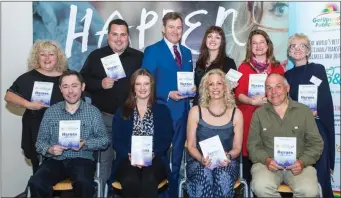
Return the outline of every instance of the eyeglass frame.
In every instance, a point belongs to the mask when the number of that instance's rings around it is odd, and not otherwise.
[[[290,50],[294,50],[298,48],[297,47],[299,48],[297,49],[304,50],[308,49],[308,46],[306,44],[300,43],[302,44],[290,44],[289,47]]]
[[[252,12],[248,6],[248,9],[249,13],[251,22],[259,27],[261,27],[261,28],[273,31],[280,32],[288,32],[288,28],[275,28],[267,26],[262,25],[257,22],[254,16],[255,6],[255,2],[253,2],[252,8]],[[259,2],[261,3],[261,8],[263,12],[263,2]]]

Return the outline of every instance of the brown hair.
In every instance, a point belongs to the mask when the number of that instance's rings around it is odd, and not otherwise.
[[[268,49],[266,53],[266,57],[269,61],[272,66],[277,67],[278,67],[280,63],[275,58],[274,53],[274,49],[273,44],[270,38],[266,32],[262,30],[258,29],[257,30],[253,30],[249,35],[246,50],[246,56],[244,62],[249,63],[250,63],[251,59],[252,55],[253,57],[252,48],[252,37],[255,35],[262,35],[265,39],[267,43],[268,47]]]
[[[182,22],[183,22],[181,14],[178,12],[170,12],[166,14],[165,14],[162,20],[163,22],[163,26],[166,26],[168,20],[173,20],[180,19],[181,21]]]
[[[150,83],[151,91],[150,96],[148,102],[148,106],[151,106],[156,100],[156,95],[155,80],[151,73],[148,70],[144,69],[137,69],[132,75],[130,79],[130,85],[129,94],[127,99],[125,102],[123,109],[122,115],[123,119],[127,120],[130,119],[131,114],[136,105],[135,83],[138,76],[148,76],[150,79]]]
[[[197,63],[200,69],[205,70],[206,66],[206,63],[209,58],[209,54],[208,49],[206,44],[207,38],[210,33],[218,33],[221,37],[221,45],[220,45],[218,54],[216,58],[211,64],[215,64],[219,63],[220,65],[221,70],[223,66],[223,62],[226,56],[226,41],[225,34],[222,28],[218,26],[210,26],[206,31],[201,44],[200,53]]]

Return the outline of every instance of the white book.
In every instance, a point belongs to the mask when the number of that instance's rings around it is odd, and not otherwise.
[[[116,79],[120,79],[126,77],[126,75],[118,54],[114,54],[101,58],[101,61],[105,71],[108,77]]]
[[[50,106],[52,92],[54,83],[49,82],[45,82],[35,81],[34,84],[33,91],[32,89],[31,101],[34,101],[41,102],[49,106]]]
[[[226,81],[237,82],[239,82],[237,81],[241,78],[242,74],[243,73],[236,71],[238,70],[230,69],[227,73],[225,77]]]
[[[207,158],[208,155],[211,160],[211,164],[208,168],[212,170],[220,165],[218,165],[218,163],[227,160],[221,141],[218,135],[212,137],[199,142],[200,147],[204,157]]]
[[[274,159],[279,166],[285,167],[289,166],[295,163],[296,161],[296,137],[274,137]]]
[[[194,97],[196,93],[193,91],[192,90],[194,86],[194,73],[192,72],[177,72],[177,83],[178,91],[179,91],[181,96]]]
[[[265,83],[267,76],[267,74],[250,74],[249,81],[248,93],[248,97],[251,97],[257,95],[265,96]]]
[[[81,121],[79,120],[63,120],[59,121],[59,133],[58,144],[67,148],[79,148],[80,146],[80,127]]]
[[[131,165],[137,165],[150,166],[152,163],[153,139],[153,137],[151,136],[132,136],[131,147]]]
[[[318,87],[315,85],[299,85],[298,102],[307,105],[311,110],[316,111],[317,111],[317,103],[318,91]]]

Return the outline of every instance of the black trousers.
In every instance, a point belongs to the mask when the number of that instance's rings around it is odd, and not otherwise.
[[[145,197],[152,198],[158,196],[158,184],[167,178],[167,169],[163,163],[160,158],[155,157],[152,162],[151,166],[140,168],[132,166],[129,159],[122,159],[119,164],[117,169],[116,174],[117,181],[121,183],[122,189],[122,196],[131,198],[132,197]]]
[[[249,158],[249,157],[242,156],[243,170],[243,177],[248,183],[249,185],[252,179],[251,171],[252,163],[250,159]]]
[[[38,198],[43,198],[52,197],[53,193],[53,186],[57,183],[67,178],[71,178],[74,193],[74,197],[85,198],[93,198],[94,192],[94,182],[95,162],[87,159],[75,158],[76,159],[60,160],[56,160],[50,159],[44,160],[38,170],[30,179],[28,183],[32,196]]]

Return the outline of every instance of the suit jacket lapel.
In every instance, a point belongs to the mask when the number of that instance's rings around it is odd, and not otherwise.
[[[170,62],[173,68],[174,66],[176,70],[179,71],[180,71],[178,66],[177,65],[174,57],[172,53],[169,48],[164,39],[162,39],[162,44],[163,48],[165,51],[167,59],[169,58],[173,61]],[[181,59],[184,59],[182,58],[183,56],[181,53]],[[181,51],[181,46],[180,49]],[[182,51],[181,52],[182,54]]]

